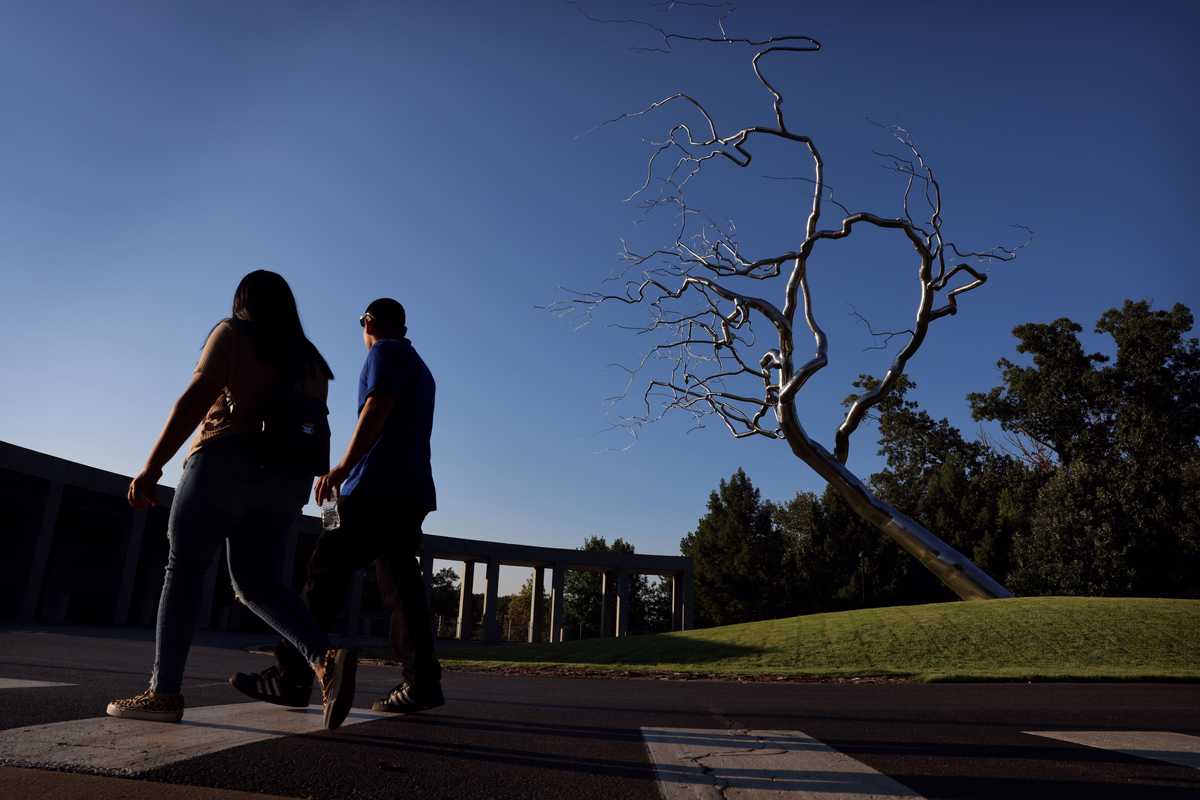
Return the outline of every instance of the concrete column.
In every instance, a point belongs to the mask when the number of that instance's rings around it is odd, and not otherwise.
[[[346,605],[346,618],[343,633],[348,636],[356,636],[359,632],[362,614],[362,603],[365,586],[366,576],[364,570],[357,570],[351,578]]]
[[[126,550],[114,612],[113,624],[120,625],[127,624],[146,521],[147,513],[145,509],[133,509],[126,537]]]
[[[37,615],[45,573],[51,550],[64,487],[62,481],[53,481],[49,487],[42,513],[25,591],[20,611],[20,620],[25,621],[34,621]]]
[[[683,595],[683,586],[684,582],[683,573],[677,573],[670,576],[671,584],[671,631],[678,631],[683,630],[683,610],[684,606]]]
[[[692,630],[695,626],[695,600],[693,574],[689,571],[684,573],[683,604],[682,630]]]
[[[620,572],[617,578],[617,600],[616,627],[615,636],[620,637],[628,636],[631,614],[631,575],[625,572]]]
[[[533,569],[533,581],[528,638],[528,642],[535,643],[541,641],[542,630],[544,623],[542,602],[544,591],[544,580],[543,569],[540,565]]]
[[[460,583],[460,594],[456,638],[460,640],[469,640],[472,635],[474,624],[473,591],[475,562],[465,561]]]
[[[495,642],[500,640],[500,631],[497,617],[499,562],[490,559],[486,564],[484,604],[483,636],[484,642]]]
[[[615,612],[616,577],[613,573],[603,572],[602,577],[601,602],[601,617],[600,634],[601,638],[613,636],[615,629],[614,610]]]
[[[198,621],[198,628],[203,629],[210,628],[217,581],[219,574],[219,560],[225,557],[225,547],[223,543],[219,548],[206,573],[203,583],[202,596]]]
[[[553,643],[564,641],[565,613],[565,597],[564,599],[566,569],[560,565],[554,564],[552,571],[550,609],[549,641]]]

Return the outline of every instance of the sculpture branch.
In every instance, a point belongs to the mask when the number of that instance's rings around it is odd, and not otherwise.
[[[578,292],[548,308],[559,313],[611,303],[647,308],[650,317],[644,325],[627,326],[641,335],[666,337],[649,347],[636,367],[627,369],[631,385],[644,368],[668,363],[670,376],[649,378],[642,396],[644,413],[622,420],[632,432],[674,410],[692,415],[699,428],[706,416],[716,415],[734,438],[764,436],[786,440],[794,454],[829,482],[856,513],[917,558],[962,598],[1005,597],[1009,592],[929,531],[882,501],[846,468],[851,438],[869,412],[891,392],[922,345],[933,321],[958,314],[960,297],[982,286],[988,280],[978,263],[1011,261],[1025,244],[965,252],[945,238],[942,186],[909,132],[898,126],[885,126],[902,148],[902,154],[878,153],[904,182],[898,217],[854,210],[832,199],[821,153],[812,138],[788,128],[782,90],[762,70],[767,55],[818,52],[820,43],[808,36],[730,37],[721,17],[718,36],[680,34],[642,20],[597,18],[581,10],[592,22],[642,26],[662,40],[657,52],[671,52],[678,43],[756,47],[750,63],[756,80],[770,98],[774,125],[748,125],[726,133],[703,103],[683,90],[600,123],[595,129],[682,106],[697,119],[671,121],[662,139],[651,142],[642,182],[626,201],[644,197],[657,185],[660,194],[641,201],[646,214],[666,208],[679,214],[673,243],[640,253],[622,242],[623,292]],[[835,432],[832,453],[810,437],[801,424],[796,406],[799,393],[829,362],[829,337],[817,320],[809,270],[817,243],[844,240],[862,225],[899,234],[914,254],[917,300],[912,328],[884,374],[851,404]],[[796,249],[758,259],[746,255],[733,225],[721,226],[685,200],[685,191],[713,162],[748,168],[755,157],[753,144],[764,136],[795,146],[811,166],[812,177],[800,178],[812,187],[797,211],[804,219]],[[756,345],[754,319],[769,322],[773,342],[754,359],[748,355]],[[798,313],[814,342],[811,356],[800,359],[795,338]],[[844,213],[835,227],[820,227],[825,199]],[[786,276],[781,306],[764,296],[776,280]],[[924,201],[927,214],[914,210],[913,197]],[[664,7],[708,5],[667,1]],[[773,410],[776,424],[763,424]]]

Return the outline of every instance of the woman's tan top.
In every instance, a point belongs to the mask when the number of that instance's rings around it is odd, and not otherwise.
[[[214,440],[231,434],[252,432],[259,429],[261,422],[260,409],[277,390],[279,372],[277,368],[260,360],[250,337],[227,320],[218,324],[210,334],[195,369],[199,373],[222,386],[224,390],[204,417],[191,443],[188,456]],[[303,386],[304,394],[327,402],[328,381],[318,370],[312,369],[307,373]]]

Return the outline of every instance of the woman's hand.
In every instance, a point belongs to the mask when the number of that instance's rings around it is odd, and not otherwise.
[[[201,421],[223,390],[221,385],[199,372],[195,372],[188,386],[176,402],[143,470],[131,483],[127,493],[128,502],[135,508],[144,508],[156,505],[156,485],[162,474],[161,466],[170,460]]]
[[[341,485],[347,477],[349,470],[338,464],[329,473],[317,477],[314,488],[315,501],[319,506],[328,498],[340,492]]]
[[[127,494],[128,503],[133,507],[140,509],[156,505],[156,486],[162,475],[162,469],[146,466],[131,482]]]

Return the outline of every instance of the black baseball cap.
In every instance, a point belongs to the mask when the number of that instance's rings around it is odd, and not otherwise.
[[[372,318],[385,324],[403,329],[406,328],[406,313],[402,304],[391,298],[385,298],[374,299],[366,308],[364,314],[369,314]]]

